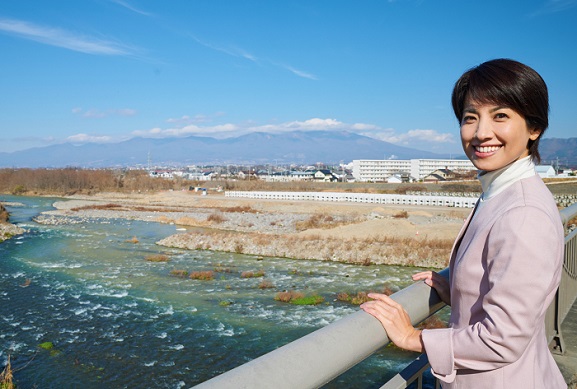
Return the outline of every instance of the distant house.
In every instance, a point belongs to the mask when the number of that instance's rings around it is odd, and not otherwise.
[[[554,168],[550,165],[539,165],[535,167],[535,169],[536,173],[542,178],[551,178],[556,177],[556,173]]]
[[[425,176],[423,179],[424,182],[434,182],[445,181],[449,180],[454,179],[456,175],[455,174],[454,172],[448,169],[438,169]]]
[[[326,169],[320,169],[316,171],[315,170],[313,177],[315,181],[323,181],[328,182],[337,181],[338,177],[333,174],[330,170]]]
[[[394,184],[402,183],[403,181],[400,175],[396,174],[387,178],[386,181],[388,183],[396,183]]]
[[[204,181],[208,181],[212,180],[212,179],[215,174],[214,172],[189,172],[187,176],[188,180]]]
[[[168,170],[154,170],[149,172],[149,176],[151,177],[158,178],[173,179],[174,177],[173,172],[172,172]]]
[[[409,173],[405,172],[399,172],[392,175],[386,179],[387,184],[388,183],[402,183],[413,182],[416,180],[412,177],[411,177]]]

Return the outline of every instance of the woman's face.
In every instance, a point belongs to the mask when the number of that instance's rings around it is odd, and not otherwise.
[[[528,129],[525,118],[512,109],[502,106],[490,104],[481,104],[467,100],[461,122],[461,138],[464,151],[477,169],[487,171],[497,170],[519,159],[529,155],[528,144],[530,140],[537,140],[541,130]]]

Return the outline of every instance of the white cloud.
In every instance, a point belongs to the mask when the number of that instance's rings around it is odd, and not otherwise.
[[[135,49],[121,43],[93,37],[83,36],[75,32],[71,32],[58,28],[42,26],[24,21],[11,19],[0,19],[0,32],[2,32],[17,36],[21,38],[31,40],[49,45],[68,49],[74,51],[96,55],[126,56],[135,54]]]
[[[577,0],[546,0],[542,7],[533,12],[528,15],[531,17],[536,17],[541,15],[562,12],[574,7],[577,6]]]
[[[114,138],[107,136],[95,136],[81,133],[81,134],[73,135],[66,138],[66,142],[73,143],[109,143],[114,141]]]
[[[260,63],[258,64],[266,63],[286,70],[302,78],[305,78],[313,80],[319,79],[312,73],[297,69],[290,65],[281,63],[271,60],[260,58],[238,47],[225,47],[204,41],[193,35],[190,36],[199,44],[207,48],[224,53],[230,56],[242,58],[246,59],[254,63]]]
[[[380,139],[393,143],[408,146],[410,146],[413,141],[421,141],[435,143],[454,143],[455,141],[453,134],[449,133],[440,133],[435,130],[427,129],[416,129],[414,130],[410,130],[405,133],[396,133],[393,131],[383,135]]]
[[[431,151],[444,152],[448,150],[459,150],[458,140],[453,133],[445,133],[430,129],[415,129],[404,132],[399,132],[392,128],[384,128],[374,124],[366,123],[345,123],[333,118],[313,118],[302,121],[291,121],[258,125],[251,123],[238,124],[226,123],[215,125],[207,125],[201,121],[206,117],[201,114],[193,117],[185,115],[180,118],[175,118],[166,120],[171,125],[166,128],[158,127],[130,132],[130,137],[160,138],[178,138],[190,136],[203,136],[221,139],[235,137],[254,132],[275,133],[281,133],[295,131],[346,131],[407,147]],[[85,134],[79,134],[66,139],[70,142],[96,142],[100,143],[113,141],[111,137],[105,136],[93,136]]]
[[[111,0],[112,2],[117,4],[133,12],[146,16],[151,16],[151,14],[147,12],[141,10],[133,6],[127,2],[122,0]]]

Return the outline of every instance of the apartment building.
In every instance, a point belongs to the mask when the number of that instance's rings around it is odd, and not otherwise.
[[[421,180],[426,176],[432,172],[439,169],[448,169],[457,172],[467,172],[476,169],[472,163],[467,159],[460,160],[450,159],[412,159],[408,160],[353,160],[353,170],[352,174],[356,181],[367,182],[381,182],[385,181],[394,174],[403,173],[409,173],[414,179]]]

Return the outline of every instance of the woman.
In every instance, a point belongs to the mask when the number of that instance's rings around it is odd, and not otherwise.
[[[413,280],[422,280],[437,291],[442,299],[452,307],[449,328],[420,331],[412,327],[406,311],[392,299],[383,294],[368,294],[373,299],[360,307],[374,316],[382,323],[391,341],[401,348],[427,353],[434,375],[441,380],[443,388],[567,388],[565,382],[548,348],[544,322],[545,312],[553,300],[560,281],[564,248],[564,238],[561,219],[551,194],[534,170],[534,163],[539,161],[538,143],[548,125],[548,96],[546,84],[536,71],[518,62],[506,59],[499,59],[486,62],[464,73],[455,85],[452,96],[453,109],[459,122],[463,150],[478,170],[483,193],[456,240],[450,258],[450,280],[445,279],[434,272],[422,272],[414,275]]]

